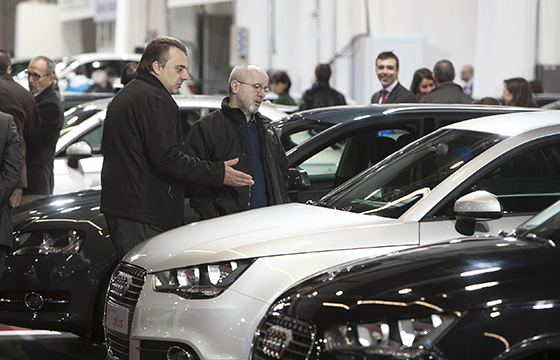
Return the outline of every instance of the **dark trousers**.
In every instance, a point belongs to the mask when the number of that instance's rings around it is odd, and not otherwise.
[[[7,253],[9,250],[9,248],[8,247],[0,246],[0,279],[1,281],[2,277],[5,267],[5,262],[7,254]]]
[[[165,230],[156,226],[146,223],[105,215],[105,217],[108,227],[110,236],[115,248],[118,258],[122,259],[131,249],[145,240],[164,232]]]

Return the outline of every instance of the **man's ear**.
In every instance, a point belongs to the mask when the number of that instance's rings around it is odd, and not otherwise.
[[[155,59],[152,63],[152,70],[156,75],[160,75],[162,70],[162,67],[160,62],[156,60]]]
[[[230,84],[230,86],[232,94],[236,94],[238,91],[240,84],[240,83],[236,81],[232,81]]]
[[[8,65],[7,69],[6,67],[6,72],[7,74],[11,74],[12,66],[10,65]]]

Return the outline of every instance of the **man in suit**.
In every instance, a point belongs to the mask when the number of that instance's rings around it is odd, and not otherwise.
[[[6,254],[13,248],[13,238],[12,215],[11,211],[12,207],[10,197],[19,182],[22,170],[22,157],[20,140],[18,139],[17,128],[13,116],[6,113],[0,112],[0,210],[0,280],[4,271]]]
[[[52,195],[54,184],[54,176],[53,172],[55,147],[64,121],[63,113],[64,109],[59,94],[54,88],[55,74],[55,63],[49,58],[40,55],[31,61],[27,70],[29,90],[35,96],[41,120],[41,126],[36,134],[25,138],[27,149],[26,160],[28,175],[28,187],[24,191],[22,203],[41,197]]]
[[[4,50],[0,50],[0,111],[7,113],[13,116],[16,124],[22,150],[23,166],[21,177],[19,182],[11,197],[13,206],[18,206],[21,200],[23,189],[27,187],[27,172],[25,163],[26,157],[26,149],[24,137],[34,135],[40,127],[40,119],[37,105],[33,96],[22,86],[13,80],[11,73],[11,57],[8,52]]]
[[[463,90],[460,85],[453,83],[456,73],[453,64],[447,60],[441,60],[436,63],[433,71],[437,86],[427,94],[422,97],[420,101],[422,103],[433,103],[456,104],[469,104],[473,103],[473,99],[470,95],[464,94]]]
[[[399,66],[399,61],[397,56],[392,52],[381,52],[376,59],[376,74],[382,86],[382,90],[374,93],[371,99],[371,103],[377,104],[394,103],[417,103],[418,101],[414,94],[400,84],[398,80]]]

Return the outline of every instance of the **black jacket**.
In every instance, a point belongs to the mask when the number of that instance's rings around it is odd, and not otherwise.
[[[344,95],[332,88],[330,86],[327,82],[317,82],[313,84],[312,88],[305,91],[300,100],[299,110],[303,110],[316,108],[340,105],[346,105],[346,101]]]
[[[52,84],[35,97],[37,103],[40,119],[40,126],[35,135],[25,137],[26,149],[26,159],[28,182],[27,189],[24,189],[24,194],[34,194],[51,195],[54,187],[54,176],[53,171],[56,146],[64,121],[64,109],[59,95]]]
[[[473,99],[471,96],[464,94],[463,89],[458,85],[452,82],[444,82],[439,84],[427,94],[423,96],[420,100],[421,103],[446,103],[451,104],[455,103],[462,104],[469,104],[473,103]]]
[[[185,181],[208,183],[218,186],[224,182],[224,164],[205,162],[187,155],[182,151],[183,143],[180,116],[177,104],[170,94],[156,77],[144,71],[139,71],[137,77],[119,91],[109,105],[103,130],[102,149],[104,160],[101,176],[102,189],[101,198],[101,210],[104,214],[150,224],[168,230],[183,224],[184,215],[184,191]]]
[[[22,161],[21,147],[17,132],[16,125],[12,115],[0,112],[0,252],[5,247],[12,249],[13,245],[13,234],[10,197],[16,186],[20,178],[23,164]]]
[[[239,157],[239,161],[234,167],[238,170],[253,175],[253,168],[251,144],[246,117],[240,109],[228,107],[229,100],[227,96],[222,102],[222,109],[213,112],[194,123],[189,132],[185,144],[186,153],[209,161],[223,161]],[[257,112],[255,116],[258,132],[260,149],[266,184],[268,204],[273,205],[288,202],[287,187],[288,162],[283,148],[278,137],[270,123],[269,119]],[[196,185],[190,185],[189,190],[190,204],[203,219],[229,214],[250,209],[252,205],[252,186],[234,187],[227,186],[223,187]]]
[[[417,103],[418,101],[417,97],[411,92],[399,83],[395,87],[389,94],[388,98],[387,98],[385,103],[389,104],[390,103]],[[372,95],[371,102],[373,104],[379,103],[379,99],[381,96],[382,89]]]

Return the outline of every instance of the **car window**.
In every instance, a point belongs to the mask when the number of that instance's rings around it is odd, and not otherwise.
[[[85,141],[90,146],[92,150],[92,154],[101,154],[101,143],[103,128],[102,126],[97,126],[88,132],[80,137],[74,142]]]
[[[461,191],[436,212],[436,217],[452,217],[453,202],[459,197],[474,190],[487,190],[498,197],[506,214],[536,213],[560,199],[560,146],[557,139],[550,142],[540,142],[531,146],[527,145],[523,148],[513,152],[502,160],[494,164],[480,176],[464,185]]]
[[[377,163],[398,149],[412,141],[418,135],[410,128],[380,127],[362,130],[358,135],[348,136],[325,145],[311,157],[298,165],[308,173],[313,189],[330,189],[341,184],[367,168]]]
[[[377,215],[397,218],[449,176],[473,158],[501,141],[504,137],[494,134],[460,130],[445,129],[428,135],[405,152],[399,152],[337,188],[321,200],[320,205],[360,213]],[[382,167],[384,171],[376,171]]]
[[[304,120],[300,115],[296,115],[278,121],[274,121],[272,124],[279,137],[285,151],[289,150],[307,140],[331,126],[331,124],[318,121],[308,120]]]

